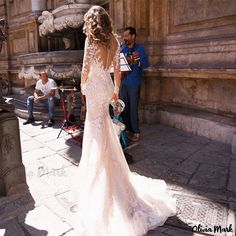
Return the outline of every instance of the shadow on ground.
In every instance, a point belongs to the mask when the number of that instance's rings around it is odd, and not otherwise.
[[[35,203],[30,193],[27,193],[22,195],[16,195],[9,197],[2,197],[0,200],[0,210],[1,214],[0,221],[0,229],[1,235],[7,236],[11,236],[15,235],[20,236],[25,236],[36,235],[45,236],[49,234],[46,230],[37,228],[32,226],[31,224],[38,224],[34,222],[33,223],[32,218],[34,221],[34,217],[29,217],[30,214],[32,214],[35,207]]]

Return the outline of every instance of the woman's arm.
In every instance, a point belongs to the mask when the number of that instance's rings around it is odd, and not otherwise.
[[[81,75],[81,90],[82,94],[85,88],[85,83],[88,78],[89,72],[90,72],[91,58],[91,49],[88,42],[88,38],[86,38],[85,43],[84,54],[83,61],[83,65]]]
[[[121,78],[120,69],[120,53],[119,44],[117,40],[116,44],[117,48],[116,47],[116,52],[113,60],[114,72],[114,90],[113,99],[116,100],[119,98],[119,91]]]

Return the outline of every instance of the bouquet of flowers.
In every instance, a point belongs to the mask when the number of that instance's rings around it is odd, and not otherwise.
[[[123,111],[125,107],[125,103],[120,99],[119,99],[116,101],[113,100],[111,103],[112,108],[113,106],[113,110],[114,116],[112,121],[118,136],[120,136],[121,132],[125,130],[125,125],[121,122],[122,120],[120,116],[121,112]]]
[[[122,111],[123,111],[125,107],[125,103],[120,99],[119,99],[116,101],[113,100],[111,103],[112,108],[113,106],[113,111],[115,116],[118,115],[120,115]]]

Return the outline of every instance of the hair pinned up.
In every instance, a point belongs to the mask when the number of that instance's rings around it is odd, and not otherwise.
[[[83,31],[87,36],[89,40],[89,42],[95,42],[104,44],[106,46],[110,45],[109,44],[110,38],[112,33],[113,33],[112,21],[109,16],[105,9],[99,6],[92,6],[85,15],[84,18],[84,24]]]

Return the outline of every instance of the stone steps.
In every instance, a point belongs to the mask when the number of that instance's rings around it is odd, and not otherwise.
[[[29,118],[28,117],[27,104],[27,97],[30,95],[26,94],[12,94],[14,95],[9,95],[6,99],[7,102],[14,105],[15,107],[15,114],[19,117],[25,119]],[[47,107],[42,104],[35,104],[34,107],[34,116],[36,120],[43,120],[48,119],[48,114]],[[61,120],[65,117],[64,112],[62,107],[61,104],[57,104],[55,107],[55,117],[54,115],[55,120]],[[79,101],[78,100],[74,109],[74,113],[75,117],[78,117],[80,113],[81,102]]]
[[[212,140],[218,141],[232,146],[232,149],[235,148],[234,142],[236,131],[236,118],[213,113],[205,111],[201,111],[196,109],[186,108],[176,106],[166,105],[162,105],[158,111],[158,119],[160,123],[174,127],[192,133],[196,135],[203,136]]]
[[[210,111],[203,111],[196,109],[186,107],[182,107],[177,105],[163,104],[155,105],[140,106],[140,123],[146,123],[151,124],[160,122],[162,124],[168,125],[201,136],[230,145],[236,154],[236,135],[234,135],[236,132],[236,117],[228,114],[216,114]],[[16,94],[8,96],[9,103],[15,104],[15,111],[16,115],[22,118],[26,119],[28,115],[26,107],[26,101],[29,94],[32,94],[32,91],[24,90],[22,94]],[[35,110],[34,115],[36,120],[43,120],[47,119],[47,111],[46,107],[40,104],[35,104]],[[56,106],[55,111],[55,120],[62,120],[64,116],[63,110],[61,106]],[[80,113],[80,101],[78,101],[74,110],[75,116],[78,117]]]

